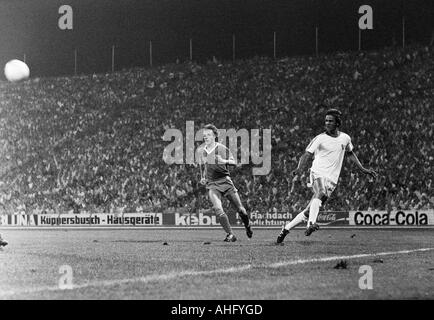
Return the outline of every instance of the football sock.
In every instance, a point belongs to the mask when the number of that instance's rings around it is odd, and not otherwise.
[[[305,210],[301,212],[300,212],[295,218],[285,225],[285,229],[289,231],[290,230],[302,222],[306,220],[305,211]]]
[[[316,223],[316,220],[322,203],[323,202],[319,199],[316,198],[312,200],[309,210],[309,214],[308,225]]]
[[[219,222],[227,234],[232,234],[232,230],[230,225],[228,217],[225,213],[222,208],[214,208],[214,211],[216,215],[219,220]]]
[[[228,216],[224,213],[218,216],[219,220],[220,223],[227,234],[232,234],[232,230],[229,221]]]
[[[249,216],[248,216],[245,208],[243,208],[239,211],[238,212],[239,215],[245,227],[249,226]]]

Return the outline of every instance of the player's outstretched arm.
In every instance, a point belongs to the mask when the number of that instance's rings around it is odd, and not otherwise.
[[[205,185],[207,181],[206,178],[206,174],[207,168],[204,164],[204,168],[205,169],[201,170],[201,176],[200,183],[203,185]],[[202,166],[200,163],[199,166]]]
[[[203,185],[207,184],[206,183],[206,171],[207,173],[206,159],[202,156],[203,152],[203,148],[198,148],[196,152],[196,158],[195,156],[196,161],[195,162],[196,166],[198,166],[200,171],[200,183]]]
[[[302,172],[302,171],[306,166],[307,162],[312,158],[313,154],[309,152],[306,151],[300,158],[298,165],[296,169],[292,171],[292,175],[296,175]]]
[[[205,185],[207,181],[206,178],[207,167],[206,166],[204,163],[199,163],[200,173],[200,184]]]
[[[353,151],[349,151],[351,152],[347,152],[348,158],[349,158],[351,162],[355,163],[357,166],[363,173],[368,174],[374,178],[375,179],[377,178],[378,174],[372,169],[366,169],[361,163]]]
[[[225,159],[218,154],[216,155],[216,159],[219,164],[224,164],[237,166],[237,163],[234,158],[232,152],[228,149],[226,147],[227,154],[228,159]]]

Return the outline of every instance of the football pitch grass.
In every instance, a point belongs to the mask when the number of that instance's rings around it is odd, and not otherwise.
[[[153,229],[73,230],[69,229],[43,230],[2,229],[1,234],[10,242],[0,253],[0,299],[221,299],[225,300],[254,299],[434,299],[434,229],[328,229],[324,228],[306,237],[302,228],[294,230],[287,236],[283,245],[274,245],[280,229],[255,229],[253,239],[247,239],[243,229],[234,229],[239,241],[227,244],[222,241],[225,235],[221,229]],[[60,272],[64,265],[70,266],[72,273],[72,288],[62,290],[59,286],[59,281],[65,286],[65,275]],[[372,267],[372,289],[361,289],[359,283],[366,284],[366,269],[359,270],[363,265]],[[334,268],[342,259],[348,263],[346,269]]]

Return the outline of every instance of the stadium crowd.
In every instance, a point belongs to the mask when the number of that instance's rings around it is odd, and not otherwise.
[[[330,210],[434,209],[433,177],[434,149],[434,115],[432,111],[434,98],[434,47],[414,46],[405,49],[389,48],[374,52],[333,53],[316,57],[302,56],[276,60],[262,57],[232,62],[215,61],[202,65],[190,62],[167,65],[150,69],[137,68],[106,74],[34,79],[20,84],[0,83],[0,213],[115,212],[138,212],[193,211],[210,207],[204,186],[199,185],[199,168],[186,164],[166,164],[163,160],[163,149],[170,143],[162,140],[165,129],[177,128],[185,133],[186,121],[194,121],[196,130],[206,123],[214,123],[218,128],[272,129],[272,171],[266,176],[252,176],[252,164],[232,168],[232,177],[248,210],[271,211],[298,211],[306,206],[311,194],[306,185],[308,170],[303,176],[294,178],[290,174],[310,140],[323,130],[324,113],[328,105],[339,108],[344,113],[342,130],[350,135],[357,155],[363,164],[378,171],[381,177],[374,182],[347,162],[344,166],[338,186],[325,208]]]

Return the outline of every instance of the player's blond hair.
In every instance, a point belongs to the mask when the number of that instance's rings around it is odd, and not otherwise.
[[[208,124],[204,126],[203,129],[212,130],[216,138],[217,136],[218,138],[218,130],[216,126],[212,124]]]

